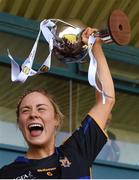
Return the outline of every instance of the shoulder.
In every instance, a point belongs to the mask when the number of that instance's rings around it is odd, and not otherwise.
[[[69,155],[73,157],[71,158],[77,159],[77,157],[81,160],[82,158],[85,162],[87,159],[87,163],[91,166],[93,162],[96,157],[104,145],[107,141],[107,136],[105,132],[103,130],[93,118],[91,115],[87,114],[83,120],[79,128],[75,130],[72,134],[64,143],[61,147],[63,151],[67,153],[67,155]]]
[[[7,169],[11,168],[15,166],[15,162],[16,161],[12,162],[0,168],[0,172],[6,169]]]
[[[98,137],[100,137],[102,141],[103,138],[106,143],[108,137],[106,133],[101,127],[98,123],[99,122],[95,121],[93,117],[88,113],[83,120],[80,125],[72,134],[66,141],[64,141],[63,145],[70,144],[70,145],[74,143],[77,144],[78,142],[78,144],[88,140],[90,142],[91,138],[94,142],[94,140],[98,139]]]
[[[0,169],[0,179],[11,179],[11,177],[15,177],[15,174],[17,174],[21,171],[22,171],[25,165],[25,163],[23,163],[16,161],[16,158],[14,161],[6,165],[1,168]]]
[[[16,170],[16,167],[15,162],[13,162],[11,163],[6,165],[1,168],[0,169],[0,178],[6,178],[3,176],[5,176],[13,171],[14,167]]]

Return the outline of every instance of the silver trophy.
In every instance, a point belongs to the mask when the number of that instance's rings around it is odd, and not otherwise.
[[[54,52],[56,56],[61,62],[66,63],[73,63],[77,62],[81,63],[85,61],[85,57],[87,56],[88,52],[88,47],[82,41],[82,33],[84,30],[84,28],[73,25],[72,24],[59,19],[51,19],[51,21],[55,23],[54,27],[50,29],[54,36]],[[120,10],[114,10],[110,15],[108,19],[107,26],[107,28],[99,30],[100,31],[95,32],[94,36],[96,37],[100,37],[103,42],[109,44],[114,42],[115,43],[119,45],[125,45],[129,43],[130,39],[130,25],[127,16]]]

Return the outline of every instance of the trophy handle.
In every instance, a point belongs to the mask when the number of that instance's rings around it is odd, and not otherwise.
[[[108,27],[97,32],[95,34],[96,38],[98,35],[102,40],[105,43],[109,44],[114,42],[115,43],[119,45],[125,45],[129,43],[130,42],[131,34],[131,30],[128,18],[124,12],[120,10],[113,10],[108,19]]]

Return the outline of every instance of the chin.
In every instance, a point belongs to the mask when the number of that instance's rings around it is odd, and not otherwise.
[[[31,147],[35,147],[33,148],[38,147],[40,148],[46,146],[47,142],[45,140],[45,142],[37,140],[33,140],[35,141],[28,141],[28,146]]]

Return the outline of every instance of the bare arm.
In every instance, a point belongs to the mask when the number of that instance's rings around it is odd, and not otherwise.
[[[106,95],[106,102],[104,105],[102,102],[102,95],[97,90],[96,93],[96,102],[89,112],[89,113],[100,125],[102,129],[104,129],[108,118],[113,106],[115,102],[115,94],[113,82],[109,68],[105,57],[101,46],[101,41],[98,37],[92,49],[92,51],[97,61],[97,65],[98,65],[97,69],[97,73],[99,81],[100,81],[102,86],[103,86],[103,90]],[[83,36],[83,41],[86,42],[90,34],[96,30],[97,29],[87,28],[83,33],[82,38]]]

